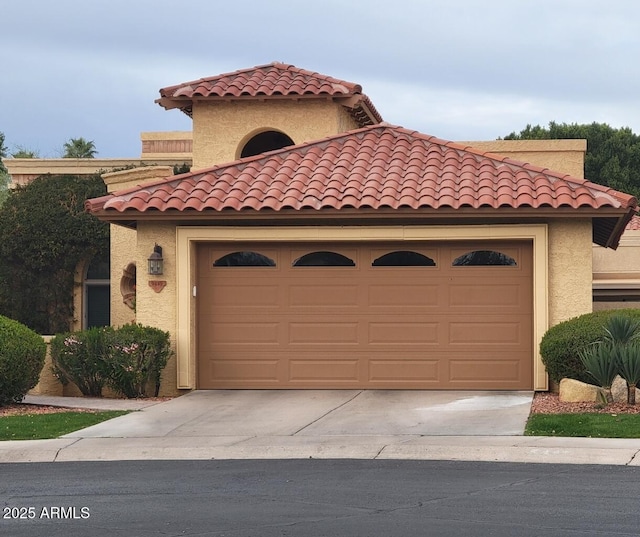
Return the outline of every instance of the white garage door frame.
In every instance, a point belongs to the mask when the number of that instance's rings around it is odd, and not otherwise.
[[[197,299],[196,278],[196,244],[204,242],[226,243],[231,242],[365,242],[446,241],[499,240],[519,240],[532,241],[533,253],[533,341],[534,345],[533,368],[534,390],[548,390],[548,378],[538,350],[541,339],[548,327],[548,226],[544,224],[527,225],[443,226],[423,226],[323,227],[319,226],[299,227],[198,227],[180,226],[176,228],[177,286],[177,325],[176,329],[177,389],[194,389],[196,385],[196,303]]]

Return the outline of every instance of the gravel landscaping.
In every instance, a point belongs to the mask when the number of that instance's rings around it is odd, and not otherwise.
[[[576,413],[592,413],[615,414],[636,414],[640,413],[640,404],[636,405],[628,405],[625,403],[613,403],[606,406],[595,402],[567,403],[560,402],[558,394],[547,392],[537,392],[534,397],[531,413],[545,414]]]

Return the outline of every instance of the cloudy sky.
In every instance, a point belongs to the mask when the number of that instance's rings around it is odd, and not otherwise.
[[[257,65],[279,61],[360,84],[386,121],[451,140],[491,140],[520,130],[529,124],[606,122],[614,127],[628,126],[640,134],[640,3],[635,0],[310,0],[192,0],[183,3],[170,0],[4,0],[1,10],[0,127],[10,151],[20,147],[36,150],[41,157],[60,157],[65,140],[80,137],[95,141],[99,157],[137,157],[140,153],[140,131],[191,129],[189,118],[176,110],[166,111],[154,103],[161,87]]]

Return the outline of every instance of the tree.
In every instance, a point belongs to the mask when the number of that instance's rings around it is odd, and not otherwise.
[[[0,207],[2,205],[8,196],[8,188],[10,180],[10,177],[7,170],[2,161],[2,159],[6,157],[8,149],[5,145],[5,137],[4,133],[0,132]]]
[[[95,145],[93,141],[88,141],[81,137],[82,138],[72,138],[62,146],[64,150],[63,158],[94,158],[97,152]]]
[[[40,157],[38,151],[29,149],[23,146],[16,146],[16,149],[10,154],[14,158],[23,158],[34,159]]]
[[[3,132],[0,132],[0,166],[2,165],[1,162],[2,158],[5,158],[7,155],[7,147],[3,144],[5,144],[5,136]]]
[[[109,251],[109,225],[84,211],[84,200],[106,194],[106,187],[99,174],[91,177],[45,175],[37,178],[28,185],[14,189],[0,209],[0,314],[17,320],[43,335],[69,331],[73,315],[74,272],[81,261],[91,259],[97,255],[107,256]]]
[[[589,180],[635,196],[640,199],[640,135],[634,134],[630,128],[626,127],[615,129],[606,124],[595,123],[587,124],[561,124],[551,121],[548,127],[526,125],[525,129],[517,133],[513,132],[505,137],[506,140],[565,139],[587,139],[587,149],[585,157],[585,177]]]

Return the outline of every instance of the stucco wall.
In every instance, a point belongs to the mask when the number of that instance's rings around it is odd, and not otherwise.
[[[111,325],[118,327],[136,320],[136,316],[135,311],[124,302],[123,289],[123,280],[128,267],[133,264],[138,271],[144,269],[144,265],[140,266],[136,261],[135,251],[134,246],[136,242],[136,231],[112,224],[110,230],[111,252],[111,263],[110,267],[111,285],[110,289],[111,303]]]
[[[285,101],[270,100],[261,102],[247,102],[193,103],[193,169],[196,170],[235,160],[248,139],[254,135],[266,130],[281,131],[292,139],[296,144],[317,139],[336,134],[344,130],[344,126],[356,127],[341,105],[329,101],[317,100]]]
[[[593,277],[594,311],[607,309],[640,308],[640,267],[638,262],[640,258],[640,229],[629,229],[624,232],[617,250],[608,249],[595,245],[593,247]]]
[[[137,240],[135,251],[138,269],[137,274],[137,302],[136,321],[141,324],[155,327],[170,333],[175,350],[176,320],[176,249],[175,226],[171,224],[152,224],[140,222],[138,227]],[[174,353],[163,372],[160,395],[174,395],[178,393],[176,389],[176,358]],[[156,276],[148,274],[146,268],[146,260],[153,250],[156,243],[163,248],[164,270],[162,275]],[[166,282],[166,286],[158,293],[148,285],[150,281]]]
[[[593,266],[594,280],[605,280],[628,279],[631,275],[640,280],[639,266],[640,238],[640,230],[626,230],[622,236],[618,249],[614,250],[596,245],[593,245]]]
[[[592,259],[591,255],[592,243],[592,231],[590,219],[557,219],[549,222],[549,250],[548,254],[549,264],[548,284],[549,316],[549,327],[570,318],[592,311]]]
[[[481,150],[500,154],[516,160],[532,164],[553,170],[569,174],[575,178],[584,178],[584,157],[586,150],[586,140],[497,140],[495,141],[481,141],[459,142]]]

